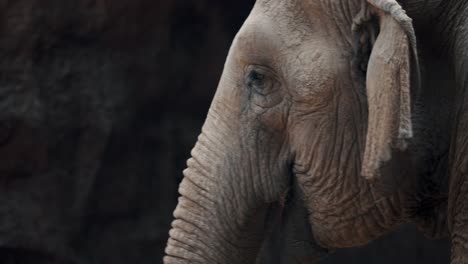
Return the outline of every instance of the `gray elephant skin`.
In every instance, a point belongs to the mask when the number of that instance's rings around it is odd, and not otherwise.
[[[468,263],[468,136],[466,132],[468,128],[468,1],[460,0],[346,0],[258,0],[249,16],[233,41],[218,88],[179,188],[180,194],[166,248],[165,263],[255,263],[268,243],[268,237],[281,241],[290,263],[314,263],[335,249],[362,246],[394,230],[403,223],[413,223],[427,236],[433,238],[450,237],[452,244],[451,263]]]

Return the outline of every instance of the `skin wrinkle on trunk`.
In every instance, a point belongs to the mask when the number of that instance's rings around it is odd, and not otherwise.
[[[263,225],[251,227],[252,222],[262,223],[268,207],[268,202],[274,200],[281,186],[277,182],[270,179],[266,181],[268,170],[262,169],[270,166],[273,157],[262,153],[269,153],[264,150],[272,139],[266,138],[258,138],[258,134],[255,130],[242,139],[233,133],[242,128],[241,121],[236,121],[236,111],[231,111],[231,116],[222,118],[220,109],[229,109],[229,105],[221,105],[214,100],[198,141],[191,153],[193,158],[187,162],[188,167],[184,172],[185,177],[180,186],[179,192],[182,196],[174,213],[176,219],[173,223],[173,227],[166,251],[165,263],[178,263],[177,259],[181,260],[196,256],[201,262],[208,261],[219,263],[247,263],[255,258],[263,237]],[[218,92],[215,97],[222,98],[225,94]],[[252,147],[255,152],[245,147],[252,146],[252,141],[257,143]],[[231,167],[234,163],[244,167]],[[223,185],[219,184],[223,178]],[[227,81],[222,79],[221,83]],[[191,223],[196,226],[191,227]]]
[[[188,245],[189,250],[185,253],[175,251],[176,248],[171,248],[171,242],[168,242],[168,246],[166,249],[166,253],[170,256],[186,258],[183,254],[190,255],[192,251],[197,252],[197,248],[202,252],[206,259],[201,262],[214,261],[225,258],[227,256],[214,256],[212,255],[223,251],[218,249],[219,245],[215,243],[209,242],[205,245],[206,241],[210,241],[216,234],[212,235],[212,233],[217,232],[219,223],[215,225],[211,222],[213,212],[210,212],[206,205],[200,205],[205,201],[196,196],[200,191],[190,183],[197,181],[196,172],[192,173],[190,168],[184,171],[185,177],[186,177],[181,184],[179,191],[182,196],[179,200],[179,204],[185,200],[189,199],[193,199],[190,205],[186,206],[178,206],[174,214],[176,218],[173,224],[173,228],[171,231],[171,239],[175,237],[180,243]],[[191,223],[196,225],[197,227],[193,229],[187,228],[187,225],[191,225]],[[196,170],[195,164],[192,161],[191,166]],[[190,215],[189,211],[193,211],[196,215]],[[207,224],[205,219],[210,220]],[[204,239],[200,239],[200,237],[207,237]],[[166,263],[171,263],[169,259]],[[180,236],[180,240],[176,238]],[[192,187],[193,191],[190,190]]]
[[[193,182],[208,180],[212,183],[211,192],[206,192],[207,196],[215,194],[225,197],[225,193],[218,191],[220,187],[216,183],[217,179],[211,177],[220,173],[223,168],[212,168],[209,172],[210,166],[218,166],[216,161],[223,158],[224,153],[213,149],[214,146],[227,147],[220,136],[216,136],[212,134],[208,135],[209,131],[216,128],[218,132],[224,130],[221,127],[227,127],[228,123],[221,121],[215,107],[211,107],[209,116],[202,130],[203,132],[199,137],[199,141],[192,151],[193,161],[188,162],[189,168],[184,171],[187,179]],[[221,205],[214,202],[210,204],[201,205],[204,201],[196,197],[197,191],[188,191],[183,187],[192,185],[184,179],[181,185],[180,192],[182,197],[191,197],[195,200],[193,204],[198,208],[204,216],[198,221],[203,223],[202,219],[211,219],[210,224],[200,227],[196,235],[201,244],[197,244],[192,240],[192,247],[196,248],[202,246],[204,240],[199,237],[207,237],[211,245],[205,245],[204,249],[206,256],[219,262],[228,258],[228,256],[222,253],[230,250],[223,249],[223,244],[228,244],[233,238],[225,237],[226,234],[234,234],[230,229],[235,228],[229,225],[223,227],[221,222],[215,223],[211,221],[217,219],[211,216],[222,215],[219,206]],[[182,208],[174,213],[176,218],[183,217],[188,208]],[[177,252],[171,252],[170,242],[165,252],[169,255],[177,255]],[[184,229],[174,227],[172,236],[179,231],[184,233]],[[197,174],[197,167],[203,167],[204,174]],[[209,197],[208,201],[216,201],[219,198]],[[187,224],[194,220],[186,219]],[[229,127],[227,131],[232,131],[232,127]],[[229,230],[227,233],[221,229]],[[215,241],[220,238],[223,241]],[[231,244],[231,248],[236,247]],[[165,261],[171,263],[169,259]],[[199,149],[207,149],[204,151]],[[227,202],[231,202],[228,198]]]

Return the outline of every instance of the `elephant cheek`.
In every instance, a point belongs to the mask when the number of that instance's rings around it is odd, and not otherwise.
[[[286,104],[280,103],[280,104],[271,108],[261,108],[257,106],[252,106],[256,112],[257,118],[255,119],[258,123],[251,125],[259,129],[266,133],[280,134],[285,132],[287,128],[288,109]]]

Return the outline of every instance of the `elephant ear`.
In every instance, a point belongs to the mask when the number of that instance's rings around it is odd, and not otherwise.
[[[371,7],[374,14],[378,16],[380,31],[372,49],[367,68],[366,85],[368,104],[368,129],[362,167],[362,175],[369,180],[376,180],[381,176],[382,166],[392,158],[392,153],[396,150],[404,151],[407,147],[408,140],[412,138],[413,134],[411,115],[411,72],[415,73],[415,86],[419,86],[419,66],[416,51],[416,40],[411,20],[399,4],[393,0],[367,0]]]

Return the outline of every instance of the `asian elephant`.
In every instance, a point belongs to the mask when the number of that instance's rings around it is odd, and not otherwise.
[[[217,91],[179,188],[180,196],[166,249],[165,263],[254,263],[266,235],[272,227],[280,226],[284,233],[277,239],[283,239],[298,263],[313,263],[327,252],[334,249],[364,245],[404,223],[415,223],[428,237],[450,237],[452,242],[452,263],[468,263],[468,0],[454,0],[257,0],[249,16],[233,41]]]

